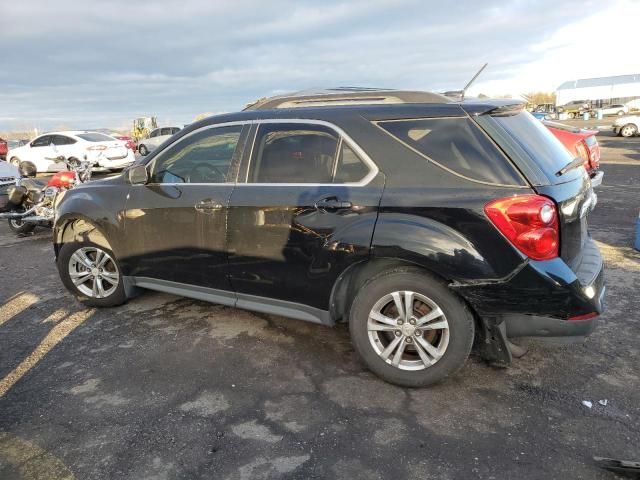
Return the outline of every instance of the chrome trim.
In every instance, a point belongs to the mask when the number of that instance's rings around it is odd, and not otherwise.
[[[591,184],[592,188],[598,187],[602,184],[604,173],[603,171],[598,171],[591,179]]]
[[[369,183],[378,175],[379,171],[377,166],[364,150],[339,127],[327,121],[321,120],[293,118],[291,119],[265,119],[234,121],[204,126],[189,133],[182,137],[177,141],[166,146],[164,150],[182,141],[192,135],[208,129],[221,128],[229,126],[246,125],[276,124],[308,124],[325,126],[335,131],[352,149],[369,168],[369,173],[358,182],[335,183],[247,183],[250,166],[257,133],[257,127],[251,145],[251,149],[247,169],[245,181],[241,182],[207,183],[200,184],[192,183],[172,183],[152,184],[155,185],[168,185],[172,186],[181,185],[232,185],[241,186],[245,185],[256,186],[305,186],[309,187],[318,186],[355,186],[353,187],[365,186]],[[152,161],[146,164],[147,168],[151,169],[154,163],[163,155],[164,151],[158,154]]]

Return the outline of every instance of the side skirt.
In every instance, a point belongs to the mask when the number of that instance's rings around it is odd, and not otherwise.
[[[302,304],[282,300],[220,290],[182,283],[145,277],[124,277],[125,283],[129,285],[172,294],[223,305],[264,313],[279,315],[329,326],[335,325],[331,318],[329,312]]]

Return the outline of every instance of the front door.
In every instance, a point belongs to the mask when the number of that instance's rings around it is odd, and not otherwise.
[[[125,232],[130,241],[131,249],[125,262],[128,274],[137,277],[230,290],[226,267],[226,219],[228,202],[236,180],[239,150],[238,146],[242,135],[243,126],[214,127],[209,126],[191,133],[169,146],[155,158],[149,166],[150,182],[145,185],[135,185],[131,187],[125,211]]]
[[[229,271],[232,285],[242,300],[242,295],[259,296],[307,305],[322,310],[329,310],[329,298],[336,279],[348,266],[367,257],[383,185],[382,177],[369,159],[352,141],[342,138],[332,127],[318,123],[300,123],[262,123],[258,127],[247,172],[238,183],[231,196],[228,219],[229,251]]]

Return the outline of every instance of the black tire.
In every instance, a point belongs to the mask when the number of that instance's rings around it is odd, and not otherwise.
[[[25,223],[18,219],[9,219],[8,221],[9,227],[11,231],[18,235],[25,235],[32,232],[36,227],[36,225],[31,223]]]
[[[80,302],[88,306],[97,307],[111,307],[123,304],[127,299],[124,287],[124,282],[121,274],[121,270],[117,263],[116,257],[111,250],[103,245],[98,244],[88,240],[84,241],[79,241],[75,240],[63,245],[58,256],[57,265],[60,277],[65,286],[76,298]],[[72,280],[69,271],[69,265],[73,254],[80,249],[86,247],[90,247],[102,250],[109,255],[114,262],[119,279],[117,286],[112,293],[102,298],[95,298],[88,295],[79,290]]]
[[[11,157],[10,161],[8,162],[10,163],[16,167],[18,167],[19,169],[20,163],[20,159],[17,157]]]
[[[628,138],[628,137],[632,137],[638,133],[637,128],[635,125],[630,123],[631,124],[627,124],[620,128],[619,134],[623,137]]]
[[[144,156],[148,155],[149,152],[147,148],[144,144],[140,144],[138,148],[138,153],[139,151],[140,155]]]
[[[357,353],[366,366],[374,373],[387,382],[406,387],[422,387],[436,383],[453,374],[463,367],[470,353],[474,339],[475,331],[474,318],[468,308],[444,283],[416,268],[403,267],[381,273],[368,281],[359,291],[352,304],[349,319],[349,325],[352,342]],[[411,291],[429,298],[440,308],[446,317],[449,330],[449,340],[443,355],[431,365],[421,370],[403,370],[388,363],[375,351],[369,336],[368,321],[371,310],[378,301],[393,291]]]
[[[568,113],[568,117],[569,119],[573,119],[575,118],[575,114],[573,112],[569,112],[571,113]]]

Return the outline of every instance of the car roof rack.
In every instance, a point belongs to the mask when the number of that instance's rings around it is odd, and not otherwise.
[[[247,105],[244,110],[255,110],[334,106],[357,105],[400,104],[409,103],[450,103],[451,99],[439,94],[422,91],[411,91],[377,88],[355,87],[339,87],[335,88],[306,90],[277,96],[265,97]]]

